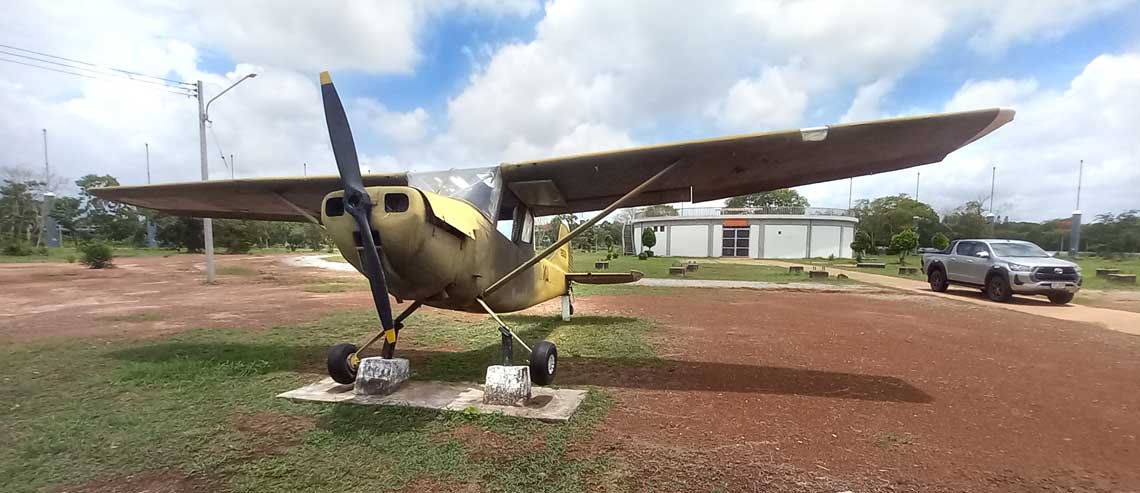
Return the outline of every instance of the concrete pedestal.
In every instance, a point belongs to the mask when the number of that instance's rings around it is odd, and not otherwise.
[[[387,395],[397,390],[409,378],[410,372],[409,360],[400,358],[386,359],[379,357],[371,357],[361,360],[354,386],[354,393],[358,395]]]
[[[560,297],[561,299],[561,316],[563,321],[570,321],[572,315],[571,310],[572,298],[568,295],[564,295]]]
[[[495,365],[487,368],[483,400],[483,404],[509,406],[525,406],[531,398],[531,383],[528,366],[509,366]]]

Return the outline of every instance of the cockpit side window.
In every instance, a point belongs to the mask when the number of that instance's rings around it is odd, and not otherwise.
[[[513,212],[512,225],[512,233],[511,238],[513,242],[530,244],[533,243],[534,227],[534,217],[530,210],[523,204],[519,203],[515,208]]]

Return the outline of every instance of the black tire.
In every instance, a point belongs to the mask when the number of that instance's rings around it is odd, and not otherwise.
[[[350,356],[356,353],[358,349],[356,345],[350,344],[339,344],[334,346],[328,351],[327,362],[327,369],[329,374],[337,383],[344,384],[351,384],[355,382],[357,370],[349,361]]]
[[[1053,293],[1048,295],[1048,299],[1049,299],[1051,303],[1061,305],[1071,302],[1075,295],[1074,293],[1065,292],[1061,293]]]
[[[1012,294],[1008,279],[1002,275],[992,275],[986,284],[986,294],[990,300],[997,302],[1005,302],[1010,300]]]
[[[531,379],[532,383],[542,386],[549,385],[553,383],[557,369],[557,350],[556,345],[548,341],[542,341],[533,348],[530,358],[529,366]]]
[[[947,291],[949,284],[945,274],[945,271],[939,268],[931,269],[931,270],[928,276],[928,280],[932,290],[936,292],[943,292]]]

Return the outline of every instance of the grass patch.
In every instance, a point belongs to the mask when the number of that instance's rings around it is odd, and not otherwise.
[[[1121,273],[1134,274],[1140,274],[1140,258],[1116,259],[1107,259],[1099,257],[1081,257],[1075,261],[1082,267],[1083,281],[1083,288],[1099,290],[1140,290],[1140,284],[1126,284],[1110,281],[1105,277],[1096,277],[1095,272],[1097,268],[1113,268],[1120,269]]]
[[[123,322],[134,323],[158,321],[162,319],[161,314],[154,312],[140,312],[138,313],[123,314],[98,317],[102,320],[117,322]]]
[[[256,270],[248,267],[237,265],[223,265],[217,267],[216,272],[220,275],[245,276],[253,276],[259,274]]]
[[[635,270],[642,272],[647,278],[681,278],[678,276],[669,274],[669,267],[693,260],[700,264],[699,270],[685,273],[685,279],[753,281],[779,283],[802,282],[825,283],[843,283],[852,281],[832,278],[826,279],[810,279],[807,273],[789,274],[786,268],[762,265],[751,265],[721,261],[711,258],[700,258],[696,259],[673,257],[654,257],[641,260],[634,256],[622,256],[610,261],[609,271],[620,272]],[[603,258],[604,253],[573,252],[573,269],[577,271],[592,271],[595,262]]]
[[[591,390],[585,404],[569,423],[552,425],[501,416],[471,415],[402,408],[296,403],[274,398],[275,394],[311,381],[322,371],[326,347],[339,342],[364,340],[376,326],[375,314],[367,310],[336,312],[315,322],[260,331],[221,329],[192,331],[162,340],[105,343],[74,340],[61,343],[0,346],[0,431],[6,444],[0,448],[0,491],[38,491],[55,484],[81,485],[86,481],[156,471],[205,472],[236,491],[343,491],[347,485],[365,485],[369,489],[431,488],[431,484],[472,483],[493,491],[580,491],[596,486],[614,464],[606,451],[568,454],[573,444],[586,442],[613,402],[602,390]],[[498,360],[498,332],[482,317],[431,311],[415,315],[401,336],[400,353],[412,359],[413,378],[481,381],[484,367]],[[527,342],[546,337],[557,342],[564,359],[591,358],[615,364],[653,360],[655,353],[643,337],[653,328],[641,320],[619,317],[580,317],[565,325],[553,317],[509,316],[504,318]],[[252,439],[237,428],[237,417],[264,414],[310,425]],[[454,437],[457,427],[473,427],[499,435],[510,454],[473,454],[471,441]],[[60,372],[58,361],[82,361],[82,372]],[[277,439],[288,446],[264,447]]]

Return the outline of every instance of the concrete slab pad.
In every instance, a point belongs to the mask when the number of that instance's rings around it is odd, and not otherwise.
[[[407,406],[431,409],[453,411],[477,410],[481,415],[498,413],[509,416],[552,422],[566,422],[584,401],[587,391],[576,389],[553,389],[545,387],[532,387],[532,400],[525,406],[520,407],[483,404],[483,385],[474,384],[426,381],[408,381],[391,395],[360,395],[353,393],[353,384],[338,384],[330,378],[280,394],[276,397],[299,401],[340,403],[371,405]]]

